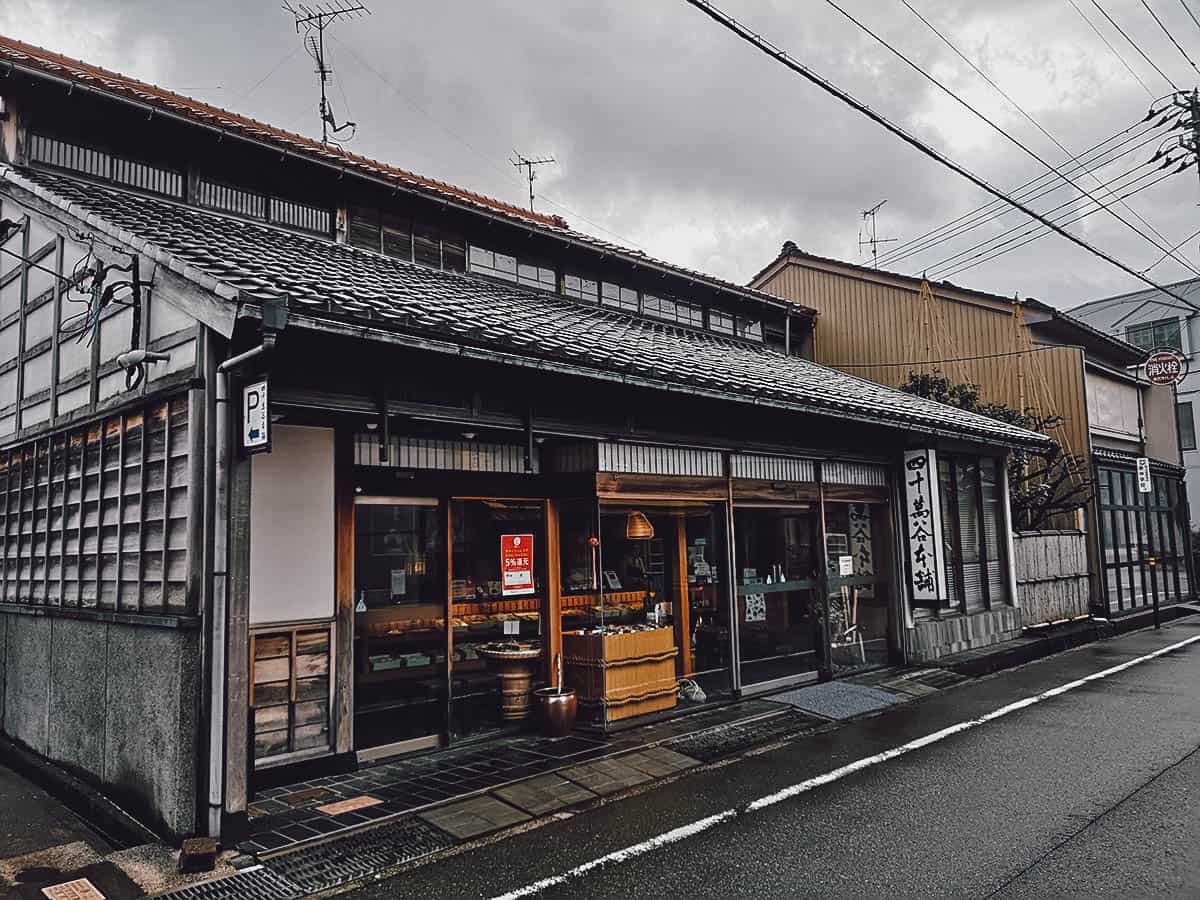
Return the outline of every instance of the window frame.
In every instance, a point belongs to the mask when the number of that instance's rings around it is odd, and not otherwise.
[[[1182,451],[1193,451],[1197,449],[1194,418],[1194,412],[1192,401],[1176,401],[1177,429],[1179,436],[1179,446]],[[1180,413],[1186,408],[1187,427],[1185,432],[1184,423],[1184,418]]]

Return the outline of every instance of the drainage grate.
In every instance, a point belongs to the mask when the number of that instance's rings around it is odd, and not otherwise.
[[[275,857],[265,862],[266,866],[303,890],[305,894],[319,892],[394,867],[453,845],[453,838],[423,820],[415,817],[401,820],[335,840]]]
[[[822,723],[817,719],[793,710],[779,715],[758,719],[745,723],[735,723],[714,727],[701,732],[667,741],[662,745],[685,755],[708,762],[744,751],[758,745],[806,731]]]
[[[198,884],[160,895],[158,900],[297,900],[303,893],[287,879],[261,866],[257,866],[243,871],[229,877]]]

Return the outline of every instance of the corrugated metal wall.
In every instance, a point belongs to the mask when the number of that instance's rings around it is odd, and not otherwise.
[[[730,459],[733,478],[810,483],[815,481],[815,469],[813,460],[799,458],[752,454],[733,454]]]
[[[518,445],[496,444],[478,442],[392,436],[389,443],[390,450],[386,461],[380,461],[378,436],[368,433],[361,433],[355,436],[355,464],[365,466],[383,466],[405,468],[519,474],[525,472],[525,448]],[[532,461],[533,473],[540,471],[538,448],[534,447]]]
[[[1063,432],[1075,453],[1087,452],[1087,416],[1081,351],[1075,347],[1033,348],[1028,328],[1015,329],[1011,306],[983,298],[959,299],[935,290],[932,314],[923,313],[919,292],[911,286],[873,282],[850,274],[840,274],[788,263],[760,287],[768,292],[816,309],[820,314],[816,324],[815,361],[894,388],[905,381],[911,371],[929,371],[923,360],[962,360],[937,364],[949,379],[979,384],[981,401],[1053,410],[1065,417]],[[995,356],[1025,350],[1025,378],[1021,378],[1020,356]],[[962,359],[977,356],[990,356],[986,359]]]

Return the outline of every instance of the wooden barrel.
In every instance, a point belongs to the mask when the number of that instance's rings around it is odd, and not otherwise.
[[[532,668],[528,663],[520,661],[506,661],[497,666],[497,675],[500,684],[501,702],[501,716],[506,721],[519,721],[527,719],[530,713],[532,678]]]

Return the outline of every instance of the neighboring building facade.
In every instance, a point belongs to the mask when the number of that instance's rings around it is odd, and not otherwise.
[[[541,683],[560,661],[594,727],[676,706],[680,678],[718,699],[939,654],[952,645],[919,632],[922,610],[946,591],[939,555],[963,539],[939,513],[970,496],[989,524],[982,576],[996,627],[1017,632],[1005,462],[1009,450],[1044,448],[1044,437],[813,364],[811,310],[577,234],[561,222],[316,143],[49,52],[0,38],[6,120],[0,123],[0,503],[3,561],[0,601],[0,731],[97,782],[164,832],[237,834],[260,778],[285,783],[296,765],[348,766],[502,733],[521,720],[521,692],[503,692],[490,657],[517,641]],[[630,651],[652,674],[629,686],[590,677]],[[975,488],[935,478],[940,459],[975,474]]]
[[[1200,452],[1197,448],[1196,420],[1200,412],[1200,322],[1199,311],[1153,288],[1087,302],[1069,311],[1072,316],[1103,332],[1120,338],[1136,346],[1144,353],[1157,348],[1170,348],[1181,352],[1189,361],[1188,375],[1176,389],[1178,434],[1186,478],[1192,529],[1196,527],[1196,512],[1200,503]],[[1173,292],[1193,301],[1200,307],[1200,279],[1191,279],[1167,285]]]
[[[1086,458],[1096,491],[1075,522],[1057,521],[1058,528],[1083,527],[1088,533],[1092,585],[1091,612],[1111,617],[1146,608],[1156,595],[1162,604],[1190,598],[1187,499],[1183,486],[1171,389],[1140,382],[1130,370],[1143,356],[1141,349],[1033,299],[1017,301],[940,282],[922,291],[922,280],[805,254],[789,243],[775,260],[756,276],[751,285],[818,311],[813,340],[814,360],[893,387],[906,382],[911,372],[940,371],[953,380],[978,384],[981,400],[1063,417],[1062,425],[1052,433],[1068,453]],[[1153,490],[1147,495],[1136,491],[1135,462],[1143,454],[1151,459]],[[958,613],[972,613],[970,592],[951,600]]]

